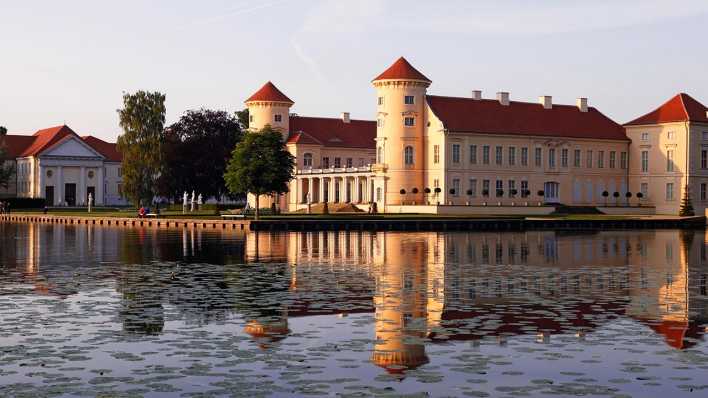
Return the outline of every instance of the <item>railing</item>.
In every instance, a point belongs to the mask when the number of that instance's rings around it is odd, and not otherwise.
[[[295,174],[301,175],[324,174],[349,173],[371,172],[372,168],[370,164],[363,166],[358,167],[330,168],[324,168],[312,169],[314,168],[298,169]]]

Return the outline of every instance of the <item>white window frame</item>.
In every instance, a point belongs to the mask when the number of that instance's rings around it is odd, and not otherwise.
[[[405,117],[404,118],[404,126],[407,127],[415,127],[415,117],[407,116]]]

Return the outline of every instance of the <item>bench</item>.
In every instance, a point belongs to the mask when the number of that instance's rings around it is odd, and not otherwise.
[[[147,213],[149,214],[145,214],[145,218],[159,218],[160,215],[156,213]]]
[[[236,219],[240,219],[245,218],[245,215],[243,214],[222,214],[221,217],[225,219],[235,218]]]

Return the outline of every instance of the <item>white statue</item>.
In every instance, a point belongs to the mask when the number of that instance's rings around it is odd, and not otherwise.
[[[89,192],[88,197],[88,212],[90,213],[92,211],[93,197],[92,193]]]
[[[203,203],[203,199],[202,194],[199,194],[198,196],[197,203],[198,205],[202,205]]]
[[[191,205],[190,212],[194,212],[195,208],[195,191],[192,191],[191,200]]]
[[[189,199],[188,194],[185,190],[184,192],[183,197],[183,214],[187,212],[188,203]]]

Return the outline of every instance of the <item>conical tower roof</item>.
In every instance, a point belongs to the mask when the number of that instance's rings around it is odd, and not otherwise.
[[[433,82],[411,65],[404,57],[401,57],[396,61],[387,69],[372,81],[387,80],[415,80],[429,83]]]
[[[283,93],[270,81],[268,81],[257,91],[250,97],[244,103],[259,101],[272,102],[279,102],[293,104],[295,103]]]

